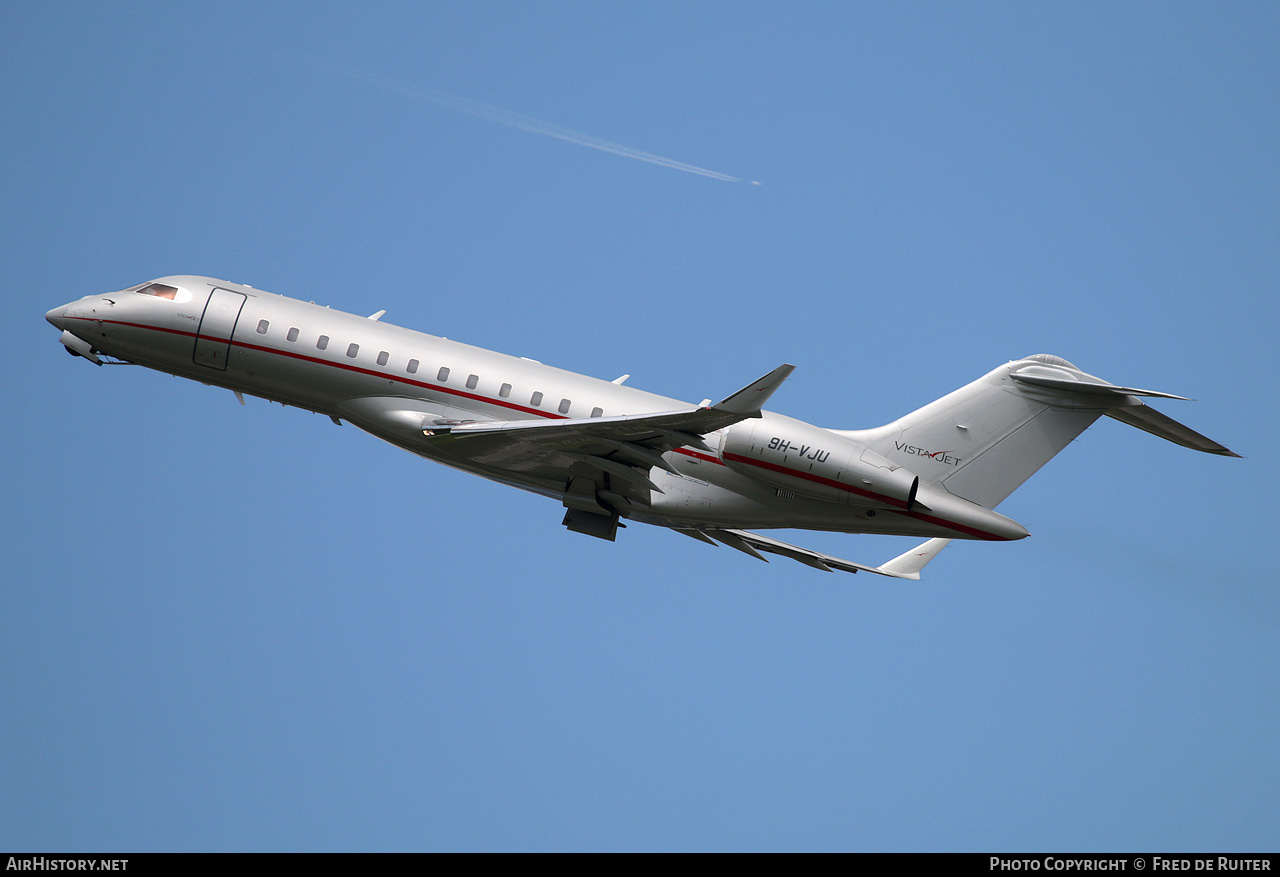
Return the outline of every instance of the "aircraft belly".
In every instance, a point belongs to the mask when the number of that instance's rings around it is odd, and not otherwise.
[[[708,466],[699,473],[710,480],[705,482],[658,472],[653,473],[664,494],[654,494],[651,509],[634,516],[648,522],[720,528],[792,528],[842,532],[921,536],[959,536],[954,530],[905,516],[888,508],[837,503],[811,499],[766,485],[721,466]]]
[[[474,461],[443,454],[431,448],[415,447],[408,447],[406,443],[394,442],[392,443],[432,462],[485,478],[504,485],[517,488],[558,500],[563,498],[565,485],[562,480],[556,479],[538,478],[528,473],[520,473],[479,464]]]

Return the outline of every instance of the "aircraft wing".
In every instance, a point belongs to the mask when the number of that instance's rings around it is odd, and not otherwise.
[[[429,430],[428,439],[436,450],[482,465],[571,486],[574,480],[582,477],[581,492],[587,492],[587,483],[593,484],[592,494],[603,491],[646,505],[648,490],[658,490],[646,473],[654,467],[675,471],[662,455],[681,446],[711,451],[701,436],[748,418],[761,416],[760,407],[795,368],[785,364],[714,405],[675,411],[593,418],[480,422],[443,425]]]
[[[761,552],[787,557],[809,566],[825,571],[839,570],[854,573],[861,571],[903,579],[919,580],[921,570],[952,540],[944,538],[931,539],[878,567],[860,564],[777,540],[744,530],[730,529],[689,529],[673,528],[678,532],[711,544],[719,542],[768,562]]]

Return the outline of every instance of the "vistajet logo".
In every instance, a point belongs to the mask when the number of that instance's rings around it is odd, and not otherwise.
[[[895,441],[895,449],[900,452],[915,456],[926,457],[945,464],[955,466],[960,464],[962,460],[953,456],[950,452],[945,450],[935,451],[929,451],[923,448]]]

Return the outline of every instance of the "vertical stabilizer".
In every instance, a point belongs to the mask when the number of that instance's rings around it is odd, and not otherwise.
[[[1234,456],[1229,450],[1146,406],[1136,396],[1183,397],[1115,385],[1083,372],[1060,357],[1038,354],[999,367],[975,381],[886,426],[868,430],[836,430],[839,434],[868,446],[895,463],[955,495],[992,509],[1103,414],[1194,449]]]

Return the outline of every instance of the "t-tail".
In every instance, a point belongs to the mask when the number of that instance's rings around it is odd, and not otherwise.
[[[1226,456],[1240,455],[1144,404],[1139,397],[1182,399],[1186,397],[1112,384],[1085,372],[1060,357],[1038,354],[998,367],[981,378],[886,426],[867,430],[833,430],[873,449],[893,462],[956,495],[991,510],[1035,472],[1100,417],[1105,415],[1191,449]]]

